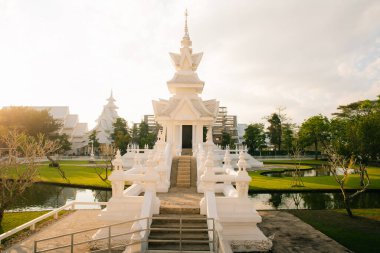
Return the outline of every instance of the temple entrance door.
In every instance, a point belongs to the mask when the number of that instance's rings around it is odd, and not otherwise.
[[[182,149],[192,149],[192,125],[183,125],[182,128]]]

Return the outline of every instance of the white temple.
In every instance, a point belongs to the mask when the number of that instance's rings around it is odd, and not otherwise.
[[[128,147],[127,153],[122,157],[119,150],[112,162],[114,169],[109,178],[112,185],[112,196],[98,218],[109,224],[116,224],[112,229],[100,228],[91,238],[97,242],[109,236],[108,245],[127,244],[123,253],[151,252],[166,252],[177,249],[171,252],[193,252],[198,243],[206,243],[206,252],[230,253],[235,252],[265,252],[271,249],[272,241],[264,235],[257,226],[262,220],[249,198],[248,191],[251,178],[246,169],[263,166],[244,150],[222,150],[213,143],[211,126],[217,116],[219,102],[215,100],[203,101],[199,96],[202,92],[204,85],[195,72],[203,54],[193,54],[186,21],[184,35],[181,44],[180,54],[170,54],[176,69],[173,79],[167,82],[169,90],[173,95],[169,100],[153,101],[155,116],[164,129],[159,132],[157,141],[153,149],[133,147]],[[203,232],[196,228],[187,229],[182,227],[182,219],[201,219],[207,230],[203,241],[189,239],[181,233],[193,236]],[[166,194],[171,198],[171,204],[163,203],[157,193]],[[177,229],[162,221],[169,219],[178,219]],[[182,198],[191,198],[195,206],[185,207]],[[203,142],[203,126],[208,126],[207,141]],[[199,193],[203,193],[203,199],[193,201]],[[167,216],[168,208],[178,216]],[[170,243],[179,243],[179,248],[171,248]],[[182,154],[190,148],[192,152],[191,156]],[[160,227],[153,227],[154,221],[160,221]],[[160,233],[159,242],[155,236],[155,231]],[[124,190],[125,182],[129,182],[130,186]],[[180,202],[179,206],[175,207],[174,202]],[[181,198],[180,192],[187,192]],[[102,248],[101,242],[95,247]],[[191,217],[181,216],[190,213]],[[177,235],[174,231],[180,231]]]
[[[88,143],[88,139],[87,135],[88,131],[88,127],[87,123],[83,123],[79,121],[79,116],[76,114],[71,114],[68,106],[34,106],[31,108],[38,110],[47,110],[50,116],[51,116],[60,123],[63,125],[59,130],[59,134],[65,134],[68,136],[68,140],[71,144],[71,150],[65,152],[70,155],[74,154],[77,155],[84,154],[86,150]]]
[[[199,96],[203,92],[204,82],[200,80],[196,72],[198,66],[201,60],[203,53],[199,53],[193,54],[192,49],[192,41],[190,40],[186,18],[185,27],[185,33],[182,39],[181,44],[180,53],[170,53],[171,58],[176,71],[173,78],[167,82],[168,89],[173,96],[168,100],[161,99],[158,101],[153,101],[153,105],[156,121],[163,127],[166,134],[166,138],[167,142],[172,144],[172,150],[173,154],[178,154],[182,153],[183,149],[190,149],[194,152],[199,144],[203,143],[203,127],[212,125],[218,113],[219,102],[215,100],[211,100],[203,101]]]
[[[111,144],[111,134],[113,131],[113,124],[119,116],[117,112],[118,107],[115,105],[115,101],[117,101],[113,98],[113,94],[111,90],[111,94],[109,98],[107,99],[108,103],[104,105],[103,110],[101,114],[96,121],[97,123],[93,130],[97,131],[97,137],[100,144]]]

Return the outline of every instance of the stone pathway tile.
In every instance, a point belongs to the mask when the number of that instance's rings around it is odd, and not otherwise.
[[[29,237],[25,240],[19,243],[4,251],[8,253],[29,253],[33,252],[34,240],[41,239],[74,232],[93,228],[102,226],[106,224],[98,219],[98,215],[101,210],[78,210],[70,214]],[[41,244],[42,249],[48,247],[57,246],[67,244],[71,241],[69,237],[64,237],[59,240],[55,240],[47,241]],[[90,239],[92,235],[97,231],[95,230],[82,234],[75,238],[76,241],[81,241]],[[80,246],[76,247],[76,252],[85,252],[89,249],[87,245],[85,246]],[[48,252],[58,252],[56,253],[70,252],[68,247],[60,250],[50,251]]]
[[[267,237],[268,236],[275,234],[274,240],[273,253],[333,253],[343,253],[352,252],[329,237],[305,223],[303,221],[289,213],[282,211],[261,211],[259,212],[263,219],[263,222],[258,225]]]

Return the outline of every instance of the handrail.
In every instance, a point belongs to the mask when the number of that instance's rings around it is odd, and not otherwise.
[[[153,242],[178,242],[178,240],[152,239],[142,237],[144,238],[138,241],[133,241],[130,239],[125,242],[125,244],[113,246],[110,239],[117,237],[130,235],[138,233],[144,232],[148,234],[152,231],[158,230],[149,226],[145,228],[141,228],[126,232],[114,235],[111,233],[112,227],[113,227],[129,223],[133,224],[140,221],[145,220],[146,224],[150,224],[150,221],[157,220],[179,220],[180,224],[179,228],[169,228],[164,231],[180,231],[179,246],[179,251],[183,251],[182,246],[183,242],[190,242],[195,243],[206,242],[213,245],[212,252],[217,252],[218,243],[215,226],[215,222],[213,218],[201,217],[174,217],[168,216],[170,217],[147,217],[135,219],[113,224],[75,232],[47,238],[42,239],[34,241],[34,253],[41,253],[63,248],[70,248],[70,252],[74,252],[74,247],[83,244],[107,239],[107,249],[98,249],[91,252],[109,250],[119,247],[125,247],[134,245],[139,244]],[[101,229],[108,229],[108,236],[100,238],[83,241],[75,243],[74,238],[75,235],[93,230],[98,230]],[[214,236],[210,241],[202,240],[182,239],[182,231],[205,231],[212,232]],[[70,236],[70,242],[71,243],[46,249],[38,250],[38,243],[45,241]],[[183,219],[188,220],[202,220],[211,221],[213,224],[212,228],[203,228],[197,229],[191,228],[184,228],[182,224]]]
[[[72,201],[62,206],[51,211],[36,218],[17,227],[2,234],[0,234],[0,243],[1,245],[1,241],[16,233],[25,229],[29,227],[31,230],[35,230],[35,224],[43,220],[52,216],[54,216],[54,220],[58,218],[58,213],[63,210],[68,209],[75,209],[76,204],[77,205],[106,205],[109,203],[107,202],[86,202],[76,201]]]

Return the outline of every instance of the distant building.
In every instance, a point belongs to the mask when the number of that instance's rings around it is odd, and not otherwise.
[[[149,132],[152,133],[157,131],[158,123],[156,122],[155,117],[154,115],[144,115],[144,121],[148,126]]]
[[[219,107],[217,116],[215,121],[213,124],[213,135],[214,143],[219,144],[221,143],[222,137],[223,132],[226,132],[230,134],[232,139],[234,143],[240,143],[239,140],[237,124],[237,116],[235,115],[228,115],[227,112],[227,108],[225,107]],[[144,115],[144,122],[148,124],[149,130],[151,132],[155,131],[157,129],[158,125],[155,119],[155,115]],[[244,135],[244,131],[243,129],[243,133]]]
[[[239,141],[236,143],[241,144],[244,142],[244,138],[245,130],[248,126],[247,124],[237,124],[238,140]]]
[[[77,114],[70,114],[68,106],[34,106],[30,108],[42,111],[43,110],[47,110],[49,114],[56,120],[62,124],[62,128],[57,132],[60,134],[66,134],[71,145],[71,150],[66,152],[68,154],[73,154],[78,155],[86,153],[88,142],[87,134],[88,132],[88,127],[87,123],[83,123],[79,122],[79,118]]]
[[[235,115],[228,115],[227,111],[227,107],[219,107],[218,113],[215,121],[213,125],[213,133],[214,143],[219,144],[220,144],[222,140],[222,136],[223,132],[229,133],[234,143],[238,143],[238,137],[237,120],[237,116]]]
[[[120,117],[119,116],[117,112],[118,107],[115,105],[115,101],[116,101],[113,97],[112,91],[111,94],[109,98],[107,99],[108,103],[104,106],[102,112],[96,121],[97,125],[90,131],[96,131],[97,133],[98,142],[101,144],[106,145],[111,144],[112,141],[111,136],[112,133],[114,128],[113,125],[116,121],[116,119]]]

